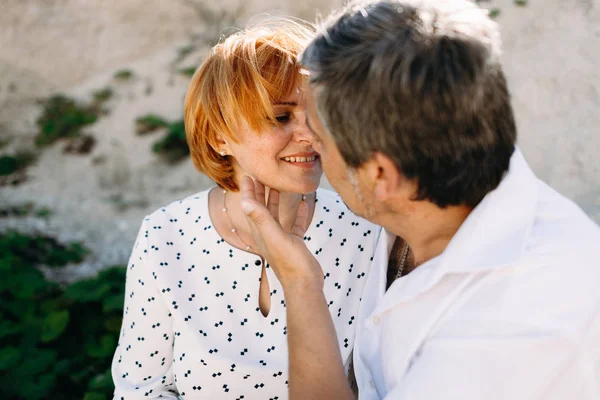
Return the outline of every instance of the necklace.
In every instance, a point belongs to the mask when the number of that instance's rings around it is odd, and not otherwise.
[[[408,255],[409,247],[407,242],[405,242],[404,248],[402,254],[402,256],[398,270],[398,271],[394,279],[394,280],[399,278],[403,275],[402,274],[406,261]]]
[[[244,246],[246,251],[251,251],[252,247],[243,240],[239,234],[228,213],[226,203],[227,190],[223,189],[223,206],[222,210],[224,213],[229,223],[231,231]],[[304,194],[302,194],[302,201],[305,201],[306,199]]]
[[[224,213],[228,221],[231,228],[231,232],[235,234],[239,241],[245,246],[245,250],[247,251],[251,251],[252,247],[245,242],[240,236],[237,231],[227,211],[226,202],[227,190],[223,190],[223,206],[222,210]]]

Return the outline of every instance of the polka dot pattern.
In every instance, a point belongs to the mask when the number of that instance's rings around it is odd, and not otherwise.
[[[113,360],[112,373],[116,388],[114,399],[178,398],[189,399],[287,399],[288,371],[286,306],[281,286],[270,266],[265,266],[270,289],[271,308],[267,317],[263,316],[258,306],[259,285],[263,266],[260,257],[231,246],[218,235],[211,222],[208,210],[208,190],[161,208],[144,219],[128,264],[124,316],[119,343]],[[358,307],[380,230],[374,225],[354,215],[334,192],[318,189],[315,213],[303,240],[323,267],[325,296],[335,325],[343,360],[348,366],[354,341]]]

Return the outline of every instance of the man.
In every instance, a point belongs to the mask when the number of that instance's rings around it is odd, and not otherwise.
[[[499,61],[499,34],[485,12],[466,0],[383,1],[350,5],[328,20],[301,60],[310,73],[307,118],[327,178],[353,211],[386,228],[362,297],[353,361],[361,399],[600,399],[600,229],[576,206],[537,179],[516,147],[516,130],[505,79]],[[290,363],[290,395],[292,399],[353,399],[340,359],[333,327],[322,292],[323,277],[317,262],[304,246],[301,235],[309,217],[304,206],[291,233],[284,232],[277,222],[277,195],[273,192],[265,208],[263,186],[245,177],[243,203],[261,250],[275,270],[285,290]]]

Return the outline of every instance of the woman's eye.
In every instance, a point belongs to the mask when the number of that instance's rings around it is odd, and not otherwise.
[[[277,122],[281,123],[285,123],[289,121],[291,117],[291,114],[289,113],[286,113],[278,115],[276,117]]]

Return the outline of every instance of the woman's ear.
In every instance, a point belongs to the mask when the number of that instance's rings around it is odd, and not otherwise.
[[[216,138],[216,139],[214,147],[215,151],[221,155],[221,156],[230,155],[231,155],[231,149],[229,145],[229,143],[227,139],[220,135]]]

